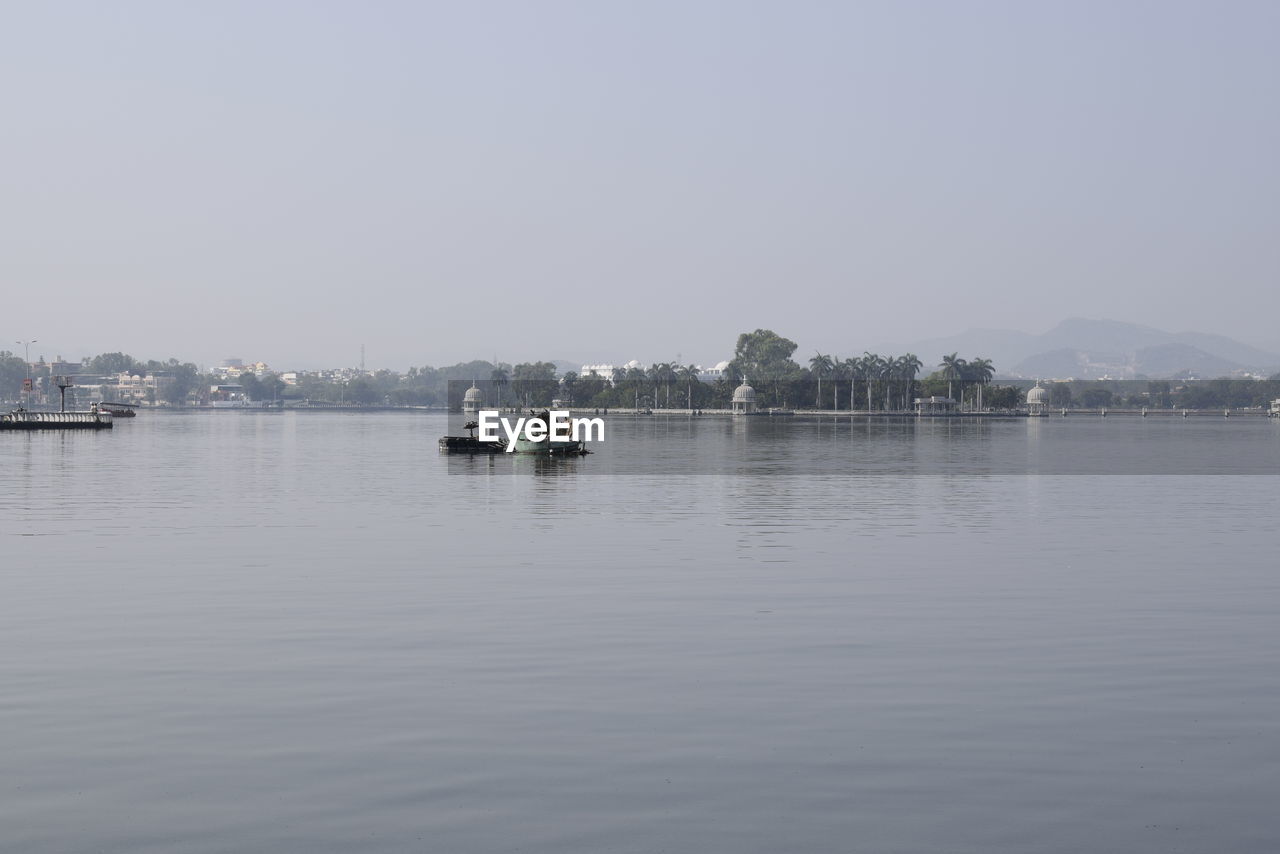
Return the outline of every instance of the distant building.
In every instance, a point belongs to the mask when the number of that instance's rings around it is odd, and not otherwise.
[[[729,367],[730,361],[721,361],[711,368],[701,368],[699,365],[698,374],[699,381],[706,383],[713,383],[717,382],[725,377]]]
[[[924,416],[953,413],[956,408],[956,401],[948,397],[934,395],[927,398],[916,398],[914,402],[917,415]]]
[[[226,359],[224,363],[211,369],[211,374],[220,379],[227,380],[236,379],[246,373],[252,373],[259,377],[270,371],[268,364],[261,361],[245,365],[240,359]]]
[[[483,406],[483,394],[473,381],[472,386],[465,391],[463,398],[462,409],[464,413],[474,413],[479,411]]]
[[[1037,379],[1036,385],[1026,393],[1026,401],[1028,409],[1028,413],[1032,416],[1043,416],[1048,406],[1048,390],[1042,387]]]
[[[175,378],[171,373],[163,371],[148,372],[144,375],[127,372],[116,373],[114,386],[103,386],[102,391],[104,398],[110,393],[114,402],[130,404],[145,403],[153,403],[160,399],[162,391],[174,382]]]
[[[746,415],[756,412],[757,405],[755,389],[744,382],[735,389],[731,402],[731,410],[734,415]]]
[[[593,373],[602,378],[612,383],[626,371],[636,368],[643,369],[643,365],[637,360],[632,360],[621,366],[610,364],[583,365],[580,372],[579,376],[586,377]]]
[[[645,366],[637,360],[632,360],[620,366],[609,363],[582,366],[579,375],[585,377],[594,374],[612,383],[626,372],[638,368],[644,370]],[[729,365],[729,361],[721,361],[711,368],[706,368],[696,365],[694,366],[697,371],[697,378],[704,383],[715,383],[725,376]]]
[[[237,383],[225,383],[211,386],[209,396],[210,405],[216,408],[238,407],[250,405],[243,386]]]
[[[606,381],[612,382],[617,368],[611,364],[598,364],[596,365],[583,365],[579,375],[585,377],[595,374]]]

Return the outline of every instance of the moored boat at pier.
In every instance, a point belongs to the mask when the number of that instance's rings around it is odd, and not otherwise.
[[[98,404],[98,411],[107,413],[114,418],[131,418],[136,417],[136,412],[133,405],[113,402],[103,402]]]

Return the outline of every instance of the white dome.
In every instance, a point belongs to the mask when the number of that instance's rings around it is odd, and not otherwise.
[[[744,382],[744,383],[735,389],[733,396],[733,402],[751,402],[755,400],[756,394],[754,388]]]
[[[479,402],[482,398],[482,391],[474,386],[465,391],[463,400],[466,402]]]
[[[624,365],[625,368],[630,369],[639,368],[643,367],[641,363],[637,360],[631,360]]]
[[[728,369],[730,362],[728,361],[720,361],[714,366],[713,370],[717,371],[722,372]]]
[[[1047,389],[1042,388],[1037,381],[1036,386],[1029,390],[1026,396],[1026,402],[1030,404],[1033,403],[1047,403]]]

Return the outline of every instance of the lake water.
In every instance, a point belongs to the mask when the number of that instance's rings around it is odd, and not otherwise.
[[[1264,418],[969,420],[614,418],[596,455],[568,460],[440,457],[441,414],[147,413],[101,433],[0,434],[0,850],[20,852],[1149,852],[1273,852],[1280,837],[1280,628],[1279,423]]]

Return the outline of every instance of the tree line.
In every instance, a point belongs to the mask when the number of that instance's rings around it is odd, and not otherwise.
[[[402,374],[391,370],[300,374],[295,384],[288,384],[276,373],[244,373],[235,381],[252,401],[290,404],[422,406],[460,408],[465,390],[473,381],[484,390],[485,405],[523,408],[548,406],[554,401],[583,408],[728,409],[736,387],[745,381],[755,388],[758,406],[790,409],[908,411],[917,397],[948,397],[966,409],[1014,409],[1022,407],[1028,383],[993,385],[994,367],[991,359],[948,354],[928,374],[916,354],[886,355],[866,351],[846,358],[816,351],[803,365],[795,360],[797,343],[765,328],[739,335],[729,366],[715,382],[702,382],[696,365],[661,361],[646,367],[618,368],[612,378],[569,372],[560,376],[550,361],[510,363],[475,360],[442,367],[412,367]],[[1055,408],[1138,407],[1208,409],[1264,406],[1280,396],[1279,374],[1267,381],[1232,379],[1191,382],[1161,381],[1063,382],[1047,384],[1049,405]],[[140,360],[122,352],[108,352],[82,361],[81,373],[106,377],[119,373],[164,375],[153,402],[174,405],[197,404],[208,400],[209,388],[224,381],[188,362]],[[0,350],[0,398],[18,401],[27,367],[21,358]]]

